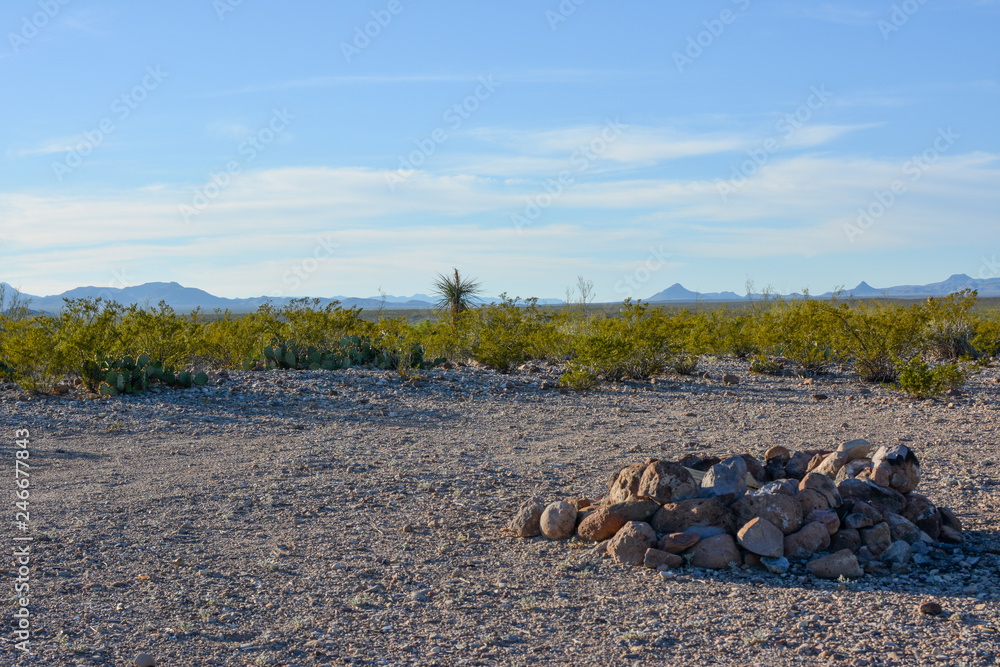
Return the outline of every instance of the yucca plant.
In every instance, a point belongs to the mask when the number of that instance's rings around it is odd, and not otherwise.
[[[461,278],[458,270],[454,269],[453,278],[439,273],[433,286],[436,295],[441,297],[434,306],[440,311],[449,313],[450,323],[454,326],[459,315],[471,308],[474,299],[482,292],[481,284],[474,278]]]

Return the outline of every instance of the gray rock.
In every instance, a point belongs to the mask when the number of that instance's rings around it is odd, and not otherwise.
[[[777,558],[763,557],[760,560],[761,564],[770,572],[776,574],[782,574],[788,571],[790,567],[790,563],[787,558],[782,556]]]
[[[744,525],[754,518],[758,517],[766,520],[781,530],[782,534],[789,534],[796,531],[801,527],[803,518],[801,504],[797,499],[789,495],[759,492],[743,496],[733,507],[736,513],[738,525]]]
[[[646,551],[644,558],[643,565],[648,568],[658,569],[662,566],[671,569],[680,567],[683,563],[683,559],[681,556],[654,548],[651,548]]]
[[[844,549],[823,557],[810,561],[806,566],[814,576],[826,579],[837,579],[841,577],[854,578],[863,576],[864,572],[854,554],[848,550]]]
[[[882,552],[879,559],[885,564],[896,570],[903,568],[909,563],[913,555],[912,549],[909,543],[901,540],[894,542]]]
[[[888,523],[893,542],[901,540],[911,544],[921,540],[931,544],[934,540],[917,526],[904,517],[897,514],[888,514]]]
[[[644,463],[639,463],[628,466],[622,469],[615,477],[610,486],[608,497],[611,503],[618,503],[636,499],[638,495],[638,491],[644,471],[648,464]]]
[[[540,519],[546,507],[546,505],[537,499],[530,499],[521,506],[510,522],[508,527],[517,537],[528,538],[537,536],[541,534]]]
[[[719,498],[727,504],[738,499],[747,492],[747,466],[745,461],[741,456],[727,458],[720,463],[712,466],[703,477],[701,484],[701,496],[708,498]]]
[[[575,506],[565,501],[557,501],[547,505],[540,518],[540,528],[542,535],[550,539],[557,540],[567,539],[572,536],[576,526],[577,510]]]

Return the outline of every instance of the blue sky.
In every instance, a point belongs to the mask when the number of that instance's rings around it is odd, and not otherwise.
[[[455,268],[481,279],[488,293],[561,298],[580,274],[594,282],[598,301],[646,297],[677,282],[697,291],[743,290],[746,279],[785,292],[807,288],[816,293],[865,280],[876,286],[937,281],[955,273],[997,278],[1000,201],[1000,4],[997,0],[806,2],[727,0],[695,3],[577,0],[479,2],[198,0],[160,1],[9,0],[0,5],[0,116],[0,279],[35,294],[54,294],[80,285],[121,286],[172,280],[228,297],[428,292],[435,274]]]

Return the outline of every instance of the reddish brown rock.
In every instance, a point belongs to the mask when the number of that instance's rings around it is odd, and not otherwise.
[[[940,541],[951,544],[961,544],[964,540],[962,533],[951,526],[945,525],[941,527],[939,538]]]
[[[576,525],[577,509],[572,505],[563,501],[558,501],[547,505],[540,518],[540,528],[542,535],[549,539],[558,540],[567,539],[572,536]]]
[[[805,517],[804,521],[807,523],[815,521],[823,524],[827,529],[831,536],[839,530],[840,526],[840,520],[836,512],[831,510],[814,510]]]
[[[638,487],[638,495],[650,497],[661,503],[676,502],[698,496],[698,485],[686,468],[679,464],[665,461],[656,461],[645,468]]]
[[[891,532],[888,523],[884,522],[860,531],[862,542],[875,557],[881,554],[892,542]]]
[[[947,508],[939,507],[938,511],[941,517],[942,522],[942,526],[946,526],[952,528],[960,533],[963,529],[961,522],[954,513],[954,512]]]
[[[933,615],[935,616],[943,614],[943,608],[939,603],[932,601],[924,601],[918,606],[919,613],[926,615]]]
[[[753,518],[740,529],[737,535],[738,542],[746,550],[764,557],[779,557],[784,555],[784,536],[781,530],[765,519]]]
[[[831,506],[825,496],[821,493],[812,489],[805,489],[797,492],[795,499],[799,502],[803,517],[817,510],[829,510]]]
[[[907,519],[913,523],[934,540],[938,539],[942,523],[941,515],[928,498],[920,494],[912,493],[906,496],[907,505],[902,514]]]
[[[830,544],[830,535],[825,526],[818,522],[807,523],[800,531],[784,537],[784,556],[790,559],[804,559],[817,552],[827,549]]]
[[[572,498],[568,498],[563,501],[572,505],[578,512],[591,506],[592,504],[591,500],[587,498],[581,497],[576,497]]]
[[[915,542],[922,541],[929,543],[934,542],[927,534],[909,520],[902,516],[895,514],[889,514],[887,523],[889,525],[892,541],[903,541],[909,544],[914,544]]]
[[[695,498],[665,505],[656,512],[651,521],[652,526],[658,533],[666,533],[685,532],[690,526],[717,526],[733,532],[734,517],[719,500],[712,498]]]
[[[796,498],[787,495],[770,493],[746,494],[732,507],[736,511],[738,525],[744,525],[756,516],[766,520],[781,530],[783,534],[789,534],[798,530],[802,524],[802,505]]]
[[[921,469],[916,456],[906,445],[898,444],[889,447],[881,446],[872,458],[873,465],[876,472],[880,469],[889,468],[889,479],[888,484],[882,484],[875,480],[881,486],[887,486],[903,494],[910,493],[916,489],[921,478]]]
[[[799,491],[812,490],[817,492],[823,496],[827,503],[827,507],[832,508],[838,507],[841,503],[842,499],[835,483],[832,479],[824,475],[817,473],[809,473],[799,482]]]
[[[583,539],[598,542],[611,538],[628,522],[622,515],[612,512],[607,509],[599,509],[582,521],[577,529],[578,535]]]
[[[664,566],[671,569],[680,567],[683,563],[683,558],[679,555],[653,548],[650,548],[645,552],[643,566],[650,568],[657,568]]]
[[[858,550],[861,545],[861,538],[858,530],[851,528],[842,528],[832,535],[829,550],[836,551],[847,549],[853,552]]]
[[[703,539],[687,552],[690,556],[690,564],[695,567],[714,569],[724,569],[734,565],[738,567],[742,564],[742,559],[738,548],[732,536],[728,534],[722,534]]]
[[[697,533],[689,533],[681,532],[679,533],[671,533],[663,536],[657,545],[660,550],[675,554],[679,554],[693,547],[701,538]]]
[[[638,495],[638,489],[641,482],[642,476],[647,464],[641,463],[631,465],[624,468],[618,473],[610,486],[608,497],[610,503],[618,503],[636,499]]]
[[[773,446],[767,450],[764,455],[765,462],[769,462],[773,460],[778,460],[781,464],[783,466],[790,460],[791,454],[787,448],[780,446]]]
[[[815,471],[831,453],[831,452],[822,451],[814,454],[810,460],[807,466],[807,473]]]
[[[653,546],[656,540],[655,534],[648,523],[633,521],[625,524],[608,543],[607,552],[615,561],[621,564],[637,566],[643,564],[646,551]]]

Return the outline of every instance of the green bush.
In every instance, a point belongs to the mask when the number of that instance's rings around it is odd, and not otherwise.
[[[913,398],[922,399],[930,398],[942,395],[947,390],[960,387],[966,380],[966,373],[955,363],[944,363],[931,368],[921,357],[915,357],[906,362],[899,362],[897,366],[899,374],[898,384],[899,388]]]
[[[568,367],[569,378],[592,376],[602,381],[614,381],[627,378],[643,380],[667,368],[670,355],[668,318],[658,309],[650,309],[649,304],[636,304],[627,299],[619,316],[594,321],[589,331],[576,341],[576,355]]]
[[[975,304],[977,293],[971,290],[964,291],[941,298],[928,298],[923,307],[926,322],[924,332],[925,346],[931,354],[940,359],[949,359],[970,358],[978,355],[978,350],[972,341],[976,333],[975,321],[971,312]]]
[[[834,326],[833,343],[837,356],[852,361],[859,377],[866,382],[895,383],[899,377],[898,360],[906,363],[919,353],[924,344],[926,312],[920,305],[900,306],[882,302],[856,300],[821,304],[823,311],[830,316]]]
[[[529,299],[519,306],[519,298],[509,298],[501,293],[499,302],[482,305],[462,315],[461,329],[469,341],[468,348],[472,358],[485,365],[505,373],[531,359],[542,358],[558,347],[559,334],[552,317],[539,308],[536,299]]]

